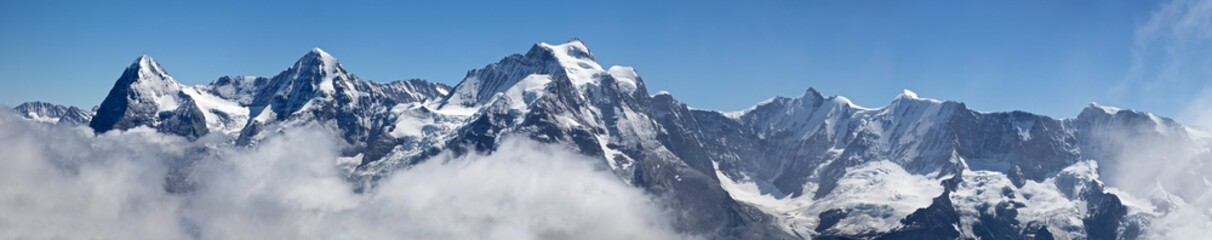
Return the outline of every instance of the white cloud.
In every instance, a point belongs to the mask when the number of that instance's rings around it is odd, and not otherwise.
[[[336,165],[338,141],[325,131],[299,128],[270,138],[251,149],[232,147],[220,139],[207,139],[196,142],[140,130],[94,136],[86,129],[28,122],[4,110],[0,114],[0,181],[0,238],[211,239],[677,239],[664,212],[642,191],[629,186],[607,171],[596,169],[592,161],[560,147],[523,140],[509,140],[493,155],[441,156],[386,178],[373,193],[357,194]],[[175,194],[165,192],[166,175],[184,164],[189,167],[184,178],[194,186],[190,192]]]

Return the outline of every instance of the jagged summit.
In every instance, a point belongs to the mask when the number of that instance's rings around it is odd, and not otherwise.
[[[139,56],[132,62],[131,67],[142,66],[144,66],[155,63],[154,59],[149,55],[145,54],[143,54]]]
[[[285,118],[302,109],[310,102],[315,99],[326,99],[330,101],[336,98],[340,98],[344,101],[357,101],[358,91],[356,85],[358,81],[354,76],[348,73],[332,55],[319,48],[314,48],[298,60],[289,68],[270,79],[266,86],[257,94],[251,105],[255,108],[252,112],[253,116],[260,115],[264,107],[270,107],[278,118]]]
[[[329,53],[319,48],[314,48],[285,70],[261,84],[263,77],[239,82],[256,88],[256,94],[247,106],[250,118],[246,126],[240,131],[239,143],[251,143],[273,129],[299,124],[320,123],[335,126],[346,142],[353,146],[369,160],[379,159],[388,149],[394,140],[385,134],[399,113],[390,111],[399,104],[422,103],[443,97],[450,91],[447,86],[420,80],[379,83],[365,81],[350,73]]]
[[[141,54],[140,56],[136,57],[136,58],[132,63],[130,66],[131,67],[146,66],[154,64],[158,65],[155,61],[150,55],[146,54]]]
[[[816,89],[813,87],[809,87],[809,88],[805,90],[804,94],[800,97],[802,98],[821,99],[823,99],[824,98],[822,94]]]
[[[331,54],[324,50],[318,47],[317,47],[310,50],[307,54],[302,57],[300,61],[307,59],[314,59],[318,60],[322,62],[335,62],[335,58]]]
[[[132,80],[166,81],[170,81],[175,82],[171,75],[165,70],[161,66],[155,59],[148,55],[145,54],[138,57],[128,66],[121,79]]]
[[[482,68],[469,71],[466,77],[458,84],[450,95],[445,98],[439,106],[441,108],[475,109],[490,102],[496,94],[505,92],[527,79],[531,79],[521,86],[532,90],[540,90],[549,82],[570,82],[577,87],[592,83],[598,83],[598,75],[606,72],[596,61],[589,52],[588,48],[581,41],[571,41],[563,44],[555,45],[541,42],[534,44],[529,51],[524,54],[515,54]]]
[[[300,74],[321,74],[325,75],[340,74],[345,74],[346,72],[335,57],[318,47],[311,50],[301,58],[289,69],[287,71],[297,75]]]
[[[128,71],[135,70],[133,78],[123,78],[126,79],[136,80],[141,79],[175,81],[168,72],[164,70],[156,60],[148,55],[144,54],[136,58],[127,69]]]
[[[86,124],[90,121],[93,116],[92,112],[72,106],[67,106],[38,101],[32,102],[25,102],[13,108],[13,110],[29,119],[41,122],[65,124],[73,125]]]

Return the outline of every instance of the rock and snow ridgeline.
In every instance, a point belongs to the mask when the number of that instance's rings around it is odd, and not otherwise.
[[[495,151],[505,137],[516,136],[562,145],[601,160],[600,165],[627,183],[645,190],[682,215],[674,216],[677,231],[718,238],[792,239],[797,238],[913,238],[937,239],[963,237],[994,239],[1051,238],[1128,239],[1150,236],[1149,221],[1166,215],[1170,205],[1199,196],[1206,191],[1172,193],[1159,186],[1149,193],[1120,191],[1103,176],[1125,167],[1121,162],[1151,157],[1122,150],[1134,143],[1113,136],[1166,142],[1198,153],[1180,158],[1196,166],[1207,165],[1209,134],[1151,114],[1092,105],[1075,118],[1059,119],[1022,112],[984,113],[968,109],[963,103],[922,98],[907,89],[882,108],[863,108],[840,96],[824,96],[812,88],[798,98],[775,97],[746,110],[728,113],[690,108],[667,93],[649,94],[642,77],[632,67],[600,65],[583,41],[574,40],[561,44],[537,43],[525,54],[515,54],[471,72],[455,87],[419,80],[378,83],[358,79],[327,52],[315,48],[275,77],[224,77],[210,84],[182,86],[149,56],[139,57],[122,75],[96,112],[41,104],[28,104],[18,108],[27,118],[42,121],[88,124],[97,132],[145,127],[190,138],[212,135],[229,137],[234,144],[255,144],[267,134],[302,124],[316,124],[333,129],[348,145],[347,156],[360,160],[343,162],[351,179],[365,190],[373,190],[376,179],[448,151],[458,154]],[[1199,166],[1191,178],[1209,172]]]

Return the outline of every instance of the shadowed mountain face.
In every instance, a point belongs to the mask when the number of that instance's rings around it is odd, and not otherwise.
[[[825,96],[813,88],[798,97],[776,97],[737,113],[694,109],[666,93],[650,94],[635,68],[620,66],[602,67],[583,41],[575,40],[561,44],[538,43],[525,52],[471,71],[454,87],[418,80],[377,83],[358,79],[328,53],[316,48],[275,77],[227,76],[205,86],[181,86],[150,57],[140,57],[124,72],[88,124],[97,132],[144,127],[191,138],[217,134],[240,144],[256,144],[268,134],[304,124],[318,124],[339,133],[347,145],[344,154],[362,160],[344,167],[360,191],[373,191],[379,179],[445,152],[464,154],[495,152],[506,137],[523,137],[567,147],[598,160],[601,169],[613,172],[621,181],[645,190],[673,212],[676,230],[713,239],[942,239],[965,238],[1002,239],[1134,239],[1144,235],[1150,219],[1169,210],[1126,204],[1127,193],[1110,189],[1103,177],[1121,170],[1126,157],[1123,136],[1165,142],[1188,149],[1208,149],[1208,134],[1155,115],[1091,104],[1075,118],[1059,119],[1022,112],[978,112],[961,103],[922,98],[907,90],[880,109],[861,107],[840,96]],[[71,122],[89,122],[86,112],[33,104],[17,108],[31,119],[55,118]],[[1173,199],[1196,197],[1204,191],[1172,193],[1162,189],[1152,195]],[[1194,158],[1206,163],[1206,154]]]
[[[179,107],[183,100],[181,94],[181,85],[174,80],[156,61],[149,56],[144,55],[136,59],[123,73],[116,82],[106,98],[99,107],[96,115],[89,125],[98,132],[103,132],[114,129],[122,130],[140,126],[159,127],[160,121],[159,112],[171,112]]]

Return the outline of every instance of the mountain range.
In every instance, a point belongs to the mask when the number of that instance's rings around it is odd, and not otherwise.
[[[1158,187],[1143,193],[1118,190],[1108,184],[1162,185],[1183,179],[1204,179],[1212,134],[1150,113],[1091,104],[1074,117],[1061,119],[1024,112],[982,112],[968,108],[964,103],[923,98],[908,89],[881,108],[862,107],[841,96],[827,96],[810,87],[800,96],[771,98],[743,111],[727,112],[692,108],[667,92],[650,93],[637,70],[624,66],[602,66],[583,42],[575,39],[561,44],[536,43],[527,51],[468,72],[456,87],[417,79],[382,83],[364,80],[347,71],[334,56],[316,47],[276,76],[226,76],[206,85],[184,86],[148,55],[139,57],[121,74],[103,102],[92,111],[33,101],[14,108],[30,120],[86,126],[99,134],[142,127],[190,139],[206,137],[226,138],[234,144],[255,146],[260,140],[284,129],[312,123],[333,130],[345,143],[343,154],[358,160],[341,164],[359,192],[373,191],[379,179],[449,151],[455,154],[492,153],[507,137],[522,137],[563,146],[595,159],[623,182],[646,191],[672,210],[676,231],[719,239],[1134,239],[1148,237],[1150,222],[1207,194],[1209,181],[1189,183],[1203,187],[1188,191],[1171,191]],[[1189,174],[1153,183],[1111,183],[1125,161],[1164,161],[1191,161]],[[1130,153],[1139,141],[1160,142],[1177,151],[1195,150],[1195,157],[1176,159]]]

